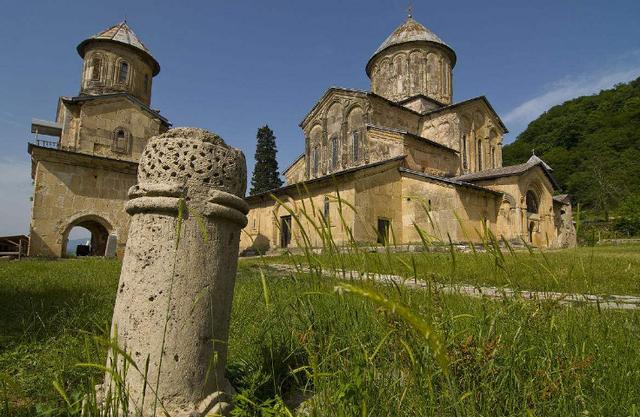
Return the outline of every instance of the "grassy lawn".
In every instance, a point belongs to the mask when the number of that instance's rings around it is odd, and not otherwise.
[[[238,390],[236,416],[285,416],[284,403],[292,406],[311,396],[305,407],[317,416],[513,416],[640,416],[640,311],[601,310],[594,307],[565,307],[549,302],[493,301],[361,283],[358,292],[333,280],[312,275],[293,277],[262,276],[259,261],[241,261],[236,288],[230,337],[229,376]],[[68,409],[52,385],[57,380],[74,402],[102,375],[74,365],[80,362],[104,363],[105,353],[91,335],[105,335],[112,312],[120,266],[116,261],[88,260],[0,262],[0,415],[73,415],[77,409]],[[509,282],[533,286],[563,285],[567,288],[601,288],[601,292],[638,294],[638,254],[632,247],[584,249],[548,253],[548,263],[538,255],[516,261],[523,253],[504,261],[531,265],[531,273],[514,274]],[[401,270],[414,256],[422,277],[441,274],[443,279],[504,285],[499,272],[487,279],[476,267],[487,273],[496,269],[494,255],[457,254],[455,270],[448,254],[383,255],[371,269]],[[540,262],[557,270],[570,269],[561,280],[546,280],[538,270]],[[322,262],[342,262],[322,257]],[[442,343],[442,350],[435,349],[437,340]],[[288,260],[274,257],[268,262]],[[354,263],[354,256],[343,258]]]
[[[341,254],[280,256],[267,258],[268,263],[292,263],[304,266],[313,265],[328,269],[341,269],[400,275],[412,279],[430,280],[450,284],[460,283],[482,286],[508,287],[521,290],[554,291],[576,293],[640,295],[640,245],[585,247],[573,249],[541,252],[537,250],[510,252],[504,249],[499,253],[460,253],[440,252],[432,253],[424,252],[395,254],[362,252]],[[262,262],[256,258],[242,261],[251,264]]]

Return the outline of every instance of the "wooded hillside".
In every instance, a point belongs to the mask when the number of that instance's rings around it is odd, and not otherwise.
[[[504,166],[524,162],[530,157],[532,150],[554,168],[554,175],[565,191],[570,193],[574,202],[606,217],[611,212],[615,212],[624,200],[632,198],[632,194],[640,192],[640,78],[626,84],[620,84],[610,90],[603,90],[598,95],[580,97],[551,108],[528,126],[513,143],[503,148]]]

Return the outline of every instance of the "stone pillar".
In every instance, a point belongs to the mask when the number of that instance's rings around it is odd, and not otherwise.
[[[140,372],[130,366],[125,380],[129,393],[130,411],[143,409],[143,416],[168,413],[171,417],[228,414],[231,388],[224,376],[230,315],[234,288],[241,229],[246,226],[248,206],[243,199],[246,186],[246,163],[242,152],[226,145],[220,137],[203,129],[176,128],[150,139],[142,155],[138,170],[138,184],[130,189],[126,210],[132,216],[112,324],[112,337],[136,362]],[[106,367],[117,363],[122,367],[122,359],[115,360],[111,351]],[[106,378],[103,393],[113,386],[112,378]],[[144,372],[147,359],[148,367],[143,405]]]
[[[117,245],[117,236],[111,233],[108,237],[106,245],[106,249],[104,255],[107,258],[112,258],[116,257]]]

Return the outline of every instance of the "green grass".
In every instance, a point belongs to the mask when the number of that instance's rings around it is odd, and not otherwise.
[[[425,280],[448,284],[466,284],[480,286],[508,287],[521,290],[551,291],[575,293],[640,295],[640,245],[583,247],[573,249],[541,252],[537,250],[511,252],[507,249],[501,249],[502,255],[491,253],[454,253],[454,261],[450,252],[430,253],[426,252],[391,254],[386,252],[372,253],[357,250],[346,254],[334,253],[306,256],[302,255],[269,257],[268,263],[308,265],[320,266],[325,269],[340,269],[399,275],[407,278]],[[253,264],[260,261],[252,258],[241,261]]]
[[[240,263],[232,316],[228,373],[238,390],[236,415],[241,416],[286,416],[284,403],[293,407],[302,399],[311,397],[305,406],[318,416],[449,416],[576,416],[640,416],[640,311],[601,310],[591,306],[568,308],[549,302],[526,302],[518,299],[496,302],[360,282],[361,294],[348,291],[340,281],[314,274],[268,275],[262,283],[259,261]],[[75,366],[79,362],[105,363],[105,352],[89,335],[105,335],[112,312],[120,265],[117,261],[89,260],[3,262],[0,267],[0,415],[71,415],[53,386],[55,380],[77,401],[102,374]],[[607,284],[605,270],[614,275],[625,269],[617,264],[629,262],[637,269],[638,256],[632,247],[616,247],[546,253],[550,263],[578,268],[583,261],[598,285],[618,293],[636,293],[630,275],[626,284],[614,284],[618,277],[610,274]],[[451,277],[452,261],[446,254],[384,255],[378,268],[397,268],[413,256],[420,267]],[[482,272],[499,270],[491,253],[474,255],[457,254],[455,279],[466,283],[483,275],[474,269],[486,263]],[[523,263],[532,262],[531,286],[545,274],[535,272],[541,255],[516,255]],[[438,364],[434,341],[443,343],[444,368]],[[434,330],[426,338],[424,329]]]
[[[117,262],[95,259],[84,260],[0,262],[0,347],[0,374],[4,383],[0,389],[6,389],[5,402],[0,401],[0,415],[10,409],[14,414],[21,410],[21,415],[31,415],[35,412],[44,413],[50,404],[56,406],[57,398],[51,382],[58,381],[70,391],[76,391],[82,379],[87,377],[87,371],[76,367],[76,363],[87,360],[104,361],[106,356],[92,348],[88,359],[85,333],[103,333],[110,322],[116,292],[120,266]]]

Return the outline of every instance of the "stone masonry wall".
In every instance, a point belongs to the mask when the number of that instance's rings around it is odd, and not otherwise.
[[[101,99],[84,102],[80,105],[64,106],[58,116],[58,121],[63,124],[66,117],[67,121],[64,125],[61,143],[63,147],[75,149],[79,152],[88,154],[132,161],[138,161],[148,138],[161,133],[167,129],[159,120],[140,108],[125,97],[116,97],[111,99]],[[113,150],[116,131],[121,129],[124,131],[128,145],[127,150],[123,152]],[[69,108],[66,114],[64,108]]]
[[[29,256],[58,257],[64,255],[66,239],[72,227],[78,225],[98,223],[110,234],[116,234],[118,239],[118,255],[122,256],[127,238],[129,219],[124,209],[128,189],[136,182],[135,172],[117,172],[107,166],[88,167],[57,161],[38,160],[35,172],[35,184],[33,198],[33,210],[31,224]]]

